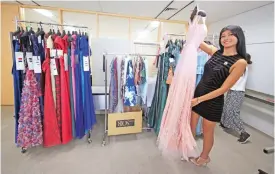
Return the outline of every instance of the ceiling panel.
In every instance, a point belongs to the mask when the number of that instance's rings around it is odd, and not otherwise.
[[[232,16],[236,15],[249,10],[271,3],[271,1],[200,1],[199,3],[198,1],[199,8],[207,12],[207,23],[211,23]],[[192,3],[192,4],[172,18],[172,20],[183,20],[188,21],[192,10],[193,10],[196,4],[197,3]]]
[[[150,17],[154,18],[155,17],[164,9],[169,2],[167,1],[100,1],[100,2],[103,12],[114,13],[129,15],[139,16]]]
[[[163,19],[167,19],[177,12],[182,8],[187,5],[190,1],[175,1],[167,8],[176,8],[176,10],[173,10],[165,11],[157,18]],[[167,4],[169,3],[168,1]]]
[[[64,8],[80,10],[100,11],[101,11],[101,9],[99,1],[35,1],[42,6],[48,6],[53,7]]]

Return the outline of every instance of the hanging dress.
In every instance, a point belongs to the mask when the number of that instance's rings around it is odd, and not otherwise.
[[[71,126],[72,121],[70,109],[69,89],[68,84],[68,77],[66,73],[65,68],[64,56],[62,54],[59,58],[60,66],[60,82],[61,102],[61,130],[62,128],[61,135],[61,139],[63,144],[65,144],[71,141],[72,139],[72,124]],[[65,48],[65,44],[61,37],[59,36],[58,35],[55,39],[55,48],[63,51],[63,53],[67,52],[67,50]]]
[[[67,46],[68,52],[67,50],[68,62],[68,75],[69,83],[68,81],[69,90],[70,96],[69,94],[70,100],[70,105],[72,125],[72,133],[73,137],[76,137],[75,126],[75,117],[74,100],[73,83],[73,70],[72,66],[71,51],[71,45],[72,44],[68,43],[68,48]],[[63,38],[63,39],[66,43],[68,39],[68,35],[65,35]]]
[[[42,36],[38,36],[40,37],[39,41],[37,36],[36,38],[36,35],[31,35],[30,37],[33,49],[33,56],[40,56],[40,60],[41,66],[44,60],[42,56],[40,55],[43,54],[44,54],[43,47],[41,49],[41,43],[39,42],[42,42],[41,37]],[[37,82],[38,86],[40,92],[41,90],[41,96],[39,98],[40,108],[41,116],[43,119],[44,112],[44,108],[43,99],[44,101],[43,94],[44,90],[43,89],[43,93],[41,89],[42,85],[42,72],[40,73],[35,73],[36,78],[38,83]]]
[[[23,87],[24,75],[23,70],[17,70],[16,67],[16,61],[15,52],[21,51],[20,50],[20,45],[18,40],[13,40],[13,52],[14,50],[13,59],[13,63],[12,72],[13,76],[14,98],[14,104],[15,122],[15,143],[17,143],[18,130],[18,126],[19,114],[21,103],[21,96]]]
[[[126,79],[125,90],[124,101],[124,105],[127,106],[135,106],[137,104],[137,100],[136,95],[137,94],[134,77],[135,78],[133,67],[133,61],[131,60],[129,60],[126,69],[127,67]]]
[[[82,94],[83,108],[84,115],[85,133],[86,133],[90,130],[91,130],[93,126],[96,122],[96,118],[93,100],[92,93],[91,82],[90,78],[91,70],[90,72],[90,67],[89,50],[88,39],[86,36],[82,36],[80,39],[79,44],[80,63],[81,73]],[[89,70],[85,69],[84,64],[88,64],[87,65],[89,68]],[[87,60],[84,60],[84,56],[85,58]]]
[[[72,48],[71,53],[72,51],[72,57],[74,69],[74,73],[75,91],[74,95],[75,97],[75,101],[74,105],[75,109],[75,119],[76,133],[76,137],[80,139],[85,135],[84,114],[83,111],[82,90],[81,81],[81,73],[79,57],[79,36],[75,35],[72,35],[73,39],[71,47]]]
[[[201,17],[197,15],[194,19],[192,24],[190,21],[187,37],[186,45],[183,49],[182,53],[182,57],[179,61],[170,87],[166,104],[163,114],[162,119],[160,130],[158,137],[158,146],[163,154],[167,154],[174,155],[178,157],[182,156],[184,159],[188,160],[188,157],[197,155],[196,143],[192,134],[190,126],[191,108],[191,101],[194,95],[195,85],[196,72],[197,58],[197,50],[199,46],[203,41],[206,35],[207,31],[205,24],[198,24],[199,20],[205,20]]]
[[[21,105],[19,114],[19,118],[18,133],[17,142],[18,146],[22,147],[27,148],[40,145],[43,143],[43,139],[42,124],[40,109],[39,104],[40,91],[38,90],[37,85],[38,85],[33,70],[28,70],[27,68],[26,72],[26,76],[24,81],[24,85],[22,93],[21,101]]]
[[[61,140],[60,133],[56,116],[56,112],[55,108],[54,99],[53,95],[51,78],[50,61],[50,49],[46,47],[45,52],[46,50],[46,58],[42,66],[43,71],[45,74],[45,88],[44,107],[44,116],[43,125],[44,141],[44,145],[45,147],[49,147],[61,144]]]

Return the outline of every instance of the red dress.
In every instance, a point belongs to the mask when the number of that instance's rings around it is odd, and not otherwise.
[[[45,82],[44,109],[44,118],[43,122],[44,144],[45,147],[49,147],[61,144],[60,132],[59,129],[57,120],[55,107],[51,83],[51,76],[50,65],[49,50],[47,47],[46,52],[46,58],[43,64],[43,70],[45,74]]]
[[[69,88],[68,83],[68,70],[66,71],[65,72],[64,57],[63,55],[59,57],[60,67],[60,77],[61,97],[61,125],[62,123],[61,129],[62,127],[61,135],[62,139],[62,143],[65,144],[71,141],[73,137],[72,134],[72,124],[70,106]],[[65,47],[64,40],[59,36],[58,35],[55,39],[54,44],[56,49],[63,50],[63,53],[68,51],[65,51]]]

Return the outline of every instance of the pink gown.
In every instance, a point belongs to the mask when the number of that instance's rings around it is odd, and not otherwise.
[[[163,114],[160,130],[157,142],[159,148],[162,152],[162,154],[171,156],[182,157],[186,160],[190,157],[195,157],[198,155],[197,150],[197,146],[192,134],[190,126],[191,108],[191,101],[194,95],[196,75],[197,59],[197,50],[199,46],[203,41],[207,34],[207,29],[205,23],[205,19],[198,15],[194,17],[193,23],[189,22],[189,26],[186,40],[186,44],[182,51],[180,59],[176,68],[172,83],[170,87],[166,104]],[[203,23],[199,25],[199,21],[203,21]]]

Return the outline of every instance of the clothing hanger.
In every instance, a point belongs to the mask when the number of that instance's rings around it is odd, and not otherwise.
[[[66,34],[66,31],[63,29],[61,37],[63,38]]]
[[[58,28],[57,31],[57,35],[60,36],[61,36],[61,33],[58,27],[56,28]]]
[[[28,29],[26,25],[26,31],[24,32],[23,33],[21,37],[24,37],[29,35]]]
[[[18,36],[16,35],[20,34],[21,30],[19,26],[18,26],[16,31],[11,34],[14,36]]]
[[[30,25],[30,29],[29,34],[35,34],[35,32],[33,30],[32,25]]]
[[[49,30],[48,35],[52,35],[53,34],[52,29],[50,24],[50,32]]]
[[[56,34],[53,26],[52,25],[53,29],[53,34]]]

